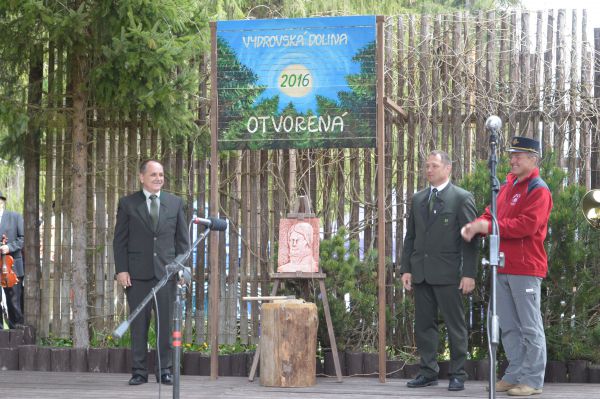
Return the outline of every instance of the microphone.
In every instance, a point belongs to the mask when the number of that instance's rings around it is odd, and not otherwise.
[[[220,231],[225,231],[228,226],[227,220],[214,217],[205,218],[195,217],[191,219],[193,224],[199,224],[203,225],[211,230]]]
[[[486,129],[490,134],[490,141],[496,143],[498,138],[498,135],[502,127],[502,123],[501,119],[497,116],[496,115],[492,115],[487,118],[487,119],[485,123],[485,127]]]

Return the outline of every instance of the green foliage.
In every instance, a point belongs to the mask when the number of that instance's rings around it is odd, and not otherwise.
[[[127,330],[125,334],[119,339],[115,339],[112,334],[112,331],[97,331],[93,329],[90,335],[90,347],[95,348],[129,348],[131,344],[131,335],[130,330]]]
[[[92,15],[97,41],[90,43],[98,58],[90,84],[95,90],[95,98],[101,104],[126,112],[145,112],[151,116],[151,123],[172,134],[195,131],[193,110],[189,106],[187,95],[198,88],[194,65],[190,61],[207,49],[207,20],[203,20],[195,7],[196,2],[191,0],[174,2],[168,1],[152,2],[137,0],[106,2],[105,8],[98,8]]]
[[[374,252],[368,253],[364,260],[360,261],[358,257],[358,244],[355,240],[348,241],[345,229],[340,229],[331,239],[320,241],[320,264],[323,270],[327,274],[326,285],[332,321],[338,346],[342,350],[362,350],[375,348],[377,340],[377,258]],[[330,346],[321,301],[319,301],[319,339],[324,347]]]
[[[66,338],[56,337],[52,335],[47,336],[49,337],[43,338],[41,339],[40,344],[43,346],[55,347],[68,348],[73,347],[73,340],[70,338]]]
[[[23,188],[24,172],[22,164],[5,161],[0,159],[0,191],[7,197],[6,209],[23,214]]]
[[[219,345],[219,354],[224,355],[254,351],[256,350],[256,345],[252,344],[243,344],[237,340],[235,344],[223,344]],[[207,346],[208,351],[211,348]]]
[[[60,43],[62,51],[58,56],[70,55],[68,62],[80,56],[88,62],[90,70],[85,88],[97,107],[126,113],[146,113],[149,126],[159,128],[163,134],[186,135],[197,133],[194,110],[190,105],[190,98],[198,86],[197,65],[193,64],[209,47],[208,19],[205,8],[196,0],[159,1],[127,0],[117,2],[105,0],[90,2],[83,1],[78,8],[57,2],[41,2],[36,0],[2,1],[0,7],[0,35],[3,39],[0,48],[0,135],[4,157],[15,157],[21,153],[22,140],[29,119],[36,118],[35,125],[43,128],[57,119],[54,110],[36,109],[35,114],[27,115],[28,83],[26,79],[30,62],[36,56],[42,57],[48,43]]]

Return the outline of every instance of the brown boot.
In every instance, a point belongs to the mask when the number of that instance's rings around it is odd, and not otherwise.
[[[518,385],[509,383],[503,380],[500,380],[496,382],[495,388],[496,392],[506,392],[512,388],[516,387]],[[489,387],[486,387],[486,390],[489,391]]]
[[[514,387],[508,390],[507,393],[510,396],[529,396],[542,393],[542,389],[537,389],[529,386],[525,384],[519,384]]]

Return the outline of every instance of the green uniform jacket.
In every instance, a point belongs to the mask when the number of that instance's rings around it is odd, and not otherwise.
[[[424,282],[435,285],[459,284],[461,277],[476,277],[476,265],[478,245],[475,239],[468,243],[464,241],[460,233],[461,228],[469,222],[475,219],[477,215],[473,195],[467,191],[450,183],[436,196],[432,212],[429,212],[428,202],[430,191],[429,187],[420,191],[413,196],[412,203],[407,223],[407,231],[404,241],[400,273],[412,273],[412,282],[417,284]]]

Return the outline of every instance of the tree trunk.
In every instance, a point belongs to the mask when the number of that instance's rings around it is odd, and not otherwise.
[[[95,193],[96,203],[96,210],[95,214],[96,222],[95,238],[96,244],[92,254],[95,254],[95,296],[93,325],[97,331],[103,331],[105,326],[106,316],[104,304],[105,304],[105,275],[111,280],[112,275],[106,273],[107,245],[107,234],[106,189],[106,144],[106,119],[103,112],[98,115],[97,121],[98,123],[96,143],[96,161],[95,165],[96,181]]]
[[[73,246],[72,250],[73,262],[73,345],[77,348],[83,348],[89,346],[87,286],[86,248],[87,244],[86,225],[86,202],[81,199],[86,198],[87,184],[86,178],[87,158],[87,97],[86,78],[88,73],[86,60],[84,52],[79,49],[72,58],[73,64],[72,82],[73,86],[73,106],[72,153],[73,157],[72,168],[73,172],[72,179],[72,196]]]
[[[39,330],[40,312],[40,248],[39,215],[40,137],[40,131],[35,114],[42,106],[43,60],[43,50],[41,46],[33,46],[30,57],[28,100],[29,108],[29,119],[27,133],[24,144],[24,150],[23,154],[25,175],[24,196],[24,228],[27,233],[25,237],[26,266],[27,272],[24,286],[25,292],[25,323],[34,326]]]
[[[53,277],[52,298],[52,312],[53,316],[51,326],[51,332],[57,337],[60,333],[60,302],[62,267],[63,220],[63,196],[64,192],[63,179],[64,140],[64,129],[60,129],[55,133],[57,134],[56,143],[56,181],[55,188],[56,192],[54,202],[55,222],[55,243]],[[57,53],[59,56],[59,60],[57,76],[61,76],[62,55],[60,45]],[[62,89],[60,93],[62,99]],[[60,106],[63,105],[61,100]]]
[[[262,334],[261,338],[260,379],[261,385],[266,386],[291,387],[305,387],[315,385],[315,358],[318,320],[316,304],[312,303],[304,303],[298,300],[290,300],[271,303],[263,303],[262,308]]]
[[[38,336],[46,338],[49,334],[49,321],[51,305],[50,278],[52,243],[52,236],[54,233],[53,218],[53,194],[55,190],[53,173],[55,156],[54,150],[56,137],[56,128],[49,128],[46,133],[45,150],[45,190],[43,208],[43,245],[41,291],[40,318],[38,332]],[[55,85],[56,79],[55,67],[56,65],[56,48],[54,43],[49,43],[49,49],[48,72],[48,107],[53,110],[57,104],[58,86]]]

